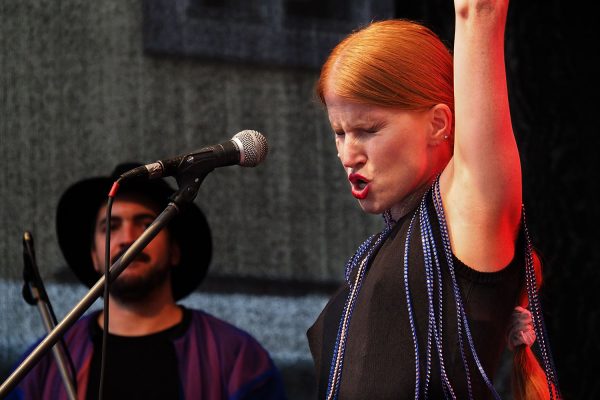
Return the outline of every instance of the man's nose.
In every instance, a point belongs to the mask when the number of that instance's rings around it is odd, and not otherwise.
[[[121,246],[130,246],[141,234],[140,228],[136,224],[129,222],[124,222],[118,231],[114,233],[111,237],[114,237],[115,243]]]

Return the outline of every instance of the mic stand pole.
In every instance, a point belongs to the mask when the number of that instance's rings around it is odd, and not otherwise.
[[[103,293],[105,279],[104,274],[80,301],[63,319],[37,346],[4,382],[0,388],[0,398],[4,398],[23,378],[41,358],[84,313]],[[169,222],[173,218],[179,213],[179,204],[185,201],[190,201],[194,199],[202,181],[211,170],[203,172],[202,176],[197,175],[193,178],[183,180],[191,182],[189,186],[185,186],[172,196],[172,200],[163,211],[118,260],[110,267],[109,274],[112,283],[127,266]]]
[[[76,400],[77,398],[76,390],[73,384],[67,365],[68,365],[64,347],[62,346],[60,340],[52,348],[53,354],[58,364],[59,370],[67,392],[68,398],[72,400]],[[47,332],[51,332],[54,327],[54,323],[50,317],[48,305],[42,301],[38,301],[37,304],[38,308],[43,320]],[[36,289],[35,288],[31,290],[35,294]]]
[[[24,279],[23,296],[30,305],[36,304],[41,316],[47,332],[51,332],[56,324],[56,318],[52,311],[50,301],[38,271],[35,259],[33,245],[33,239],[30,232],[26,231],[23,238],[25,267],[24,268]],[[75,378],[73,369],[68,368],[67,350],[62,341],[58,341],[52,348],[53,355],[58,365],[59,371],[66,389],[67,395],[70,400],[77,400],[77,391],[74,384]]]

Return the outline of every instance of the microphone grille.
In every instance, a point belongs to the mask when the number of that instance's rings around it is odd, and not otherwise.
[[[236,134],[233,138],[240,148],[240,160],[239,165],[246,167],[253,167],[261,163],[266,158],[268,151],[268,143],[265,137],[260,133],[254,130],[245,130]]]

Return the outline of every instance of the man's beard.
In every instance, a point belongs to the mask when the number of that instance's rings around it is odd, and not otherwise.
[[[154,291],[168,280],[170,273],[170,268],[163,266],[153,268],[141,275],[130,277],[123,275],[118,276],[114,281],[110,283],[109,290],[111,296],[120,302],[124,303],[141,302],[151,296]],[[147,263],[151,261],[150,257],[142,251],[133,261]],[[112,259],[113,265],[127,250],[124,249]]]
[[[170,272],[169,268],[156,268],[146,273],[142,276],[129,277],[125,276],[120,276],[114,281],[110,283],[109,290],[111,296],[120,302],[125,303],[140,302],[151,296],[154,291],[168,280]]]

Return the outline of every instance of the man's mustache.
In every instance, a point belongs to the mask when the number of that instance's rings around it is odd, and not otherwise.
[[[151,259],[149,255],[142,251],[134,258],[135,261],[142,262],[150,262]],[[126,247],[119,251],[111,260],[111,265],[113,264],[128,251],[128,247]]]

